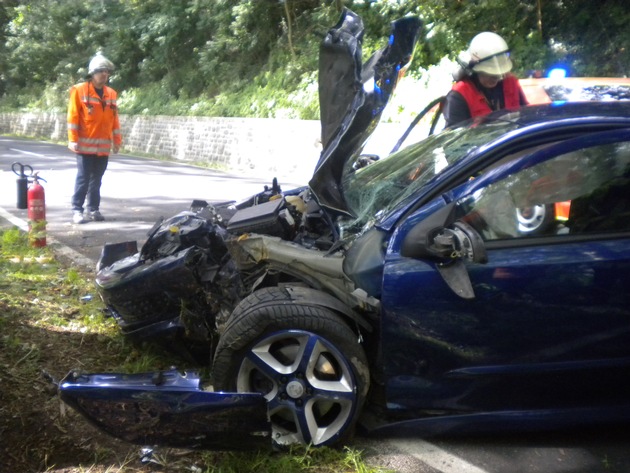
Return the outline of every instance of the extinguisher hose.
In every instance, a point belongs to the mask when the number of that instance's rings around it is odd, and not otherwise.
[[[30,182],[35,182],[42,181],[46,183],[47,183],[47,180],[40,176],[39,176],[37,172],[36,172],[32,175],[34,176],[29,176],[28,178]]]

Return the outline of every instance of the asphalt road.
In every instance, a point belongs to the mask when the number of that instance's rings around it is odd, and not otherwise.
[[[7,212],[15,218],[27,221],[27,210],[17,209],[17,176],[11,171],[12,163],[17,162],[30,165],[47,182],[42,182],[46,196],[47,229],[51,245],[58,243],[75,251],[88,260],[78,258],[79,262],[88,266],[98,259],[103,244],[133,240],[139,241],[139,245],[146,240],[146,234],[158,219],[171,216],[188,208],[193,199],[202,199],[208,201],[241,200],[263,190],[264,184],[271,184],[272,175],[267,180],[242,176],[164,161],[152,160],[121,155],[111,156],[102,184],[100,209],[107,220],[103,222],[93,222],[77,225],[71,222],[72,212],[70,202],[73,191],[76,167],[74,154],[62,146],[43,142],[19,140],[0,137],[0,208],[5,210],[1,215],[7,220]],[[285,188],[291,188],[305,183],[287,183]]]
[[[241,200],[259,191],[275,176],[244,177],[181,164],[120,155],[112,156],[103,182],[101,210],[107,220],[78,225],[72,224],[70,202],[76,170],[74,155],[63,146],[42,142],[0,137],[0,224],[26,227],[27,210],[17,209],[17,176],[10,170],[13,162],[28,164],[45,179],[49,244],[59,254],[92,271],[105,243],[135,240],[142,245],[147,232],[160,217],[168,217],[188,208],[193,199],[203,199],[208,201]],[[364,451],[369,462],[402,473],[610,473],[630,472],[630,434],[626,426],[544,433],[518,433],[494,435],[422,439],[358,438],[355,446]],[[305,183],[280,183],[286,190]]]

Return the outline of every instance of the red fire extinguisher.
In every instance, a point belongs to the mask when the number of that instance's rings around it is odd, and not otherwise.
[[[44,188],[39,182],[39,180],[45,180],[34,173],[32,183],[29,187],[27,196],[28,208],[29,230],[29,241],[32,247],[42,247],[46,246],[46,217],[45,194]]]

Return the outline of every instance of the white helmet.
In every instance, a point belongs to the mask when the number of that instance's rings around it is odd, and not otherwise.
[[[503,75],[512,70],[512,62],[509,56],[509,48],[505,40],[497,34],[492,32],[483,32],[478,34],[473,38],[467,51],[460,55],[460,60],[468,63],[468,67],[475,72],[481,72],[493,75]]]
[[[90,76],[97,72],[104,70],[109,71],[107,72],[112,73],[114,69],[114,64],[104,56],[99,51],[91,60],[88,67],[88,76]]]

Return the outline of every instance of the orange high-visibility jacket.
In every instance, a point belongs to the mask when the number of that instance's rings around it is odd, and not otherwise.
[[[457,91],[463,96],[467,103],[470,111],[471,117],[483,116],[492,112],[487,100],[481,91],[480,92],[470,79],[466,79],[458,82],[453,86],[453,90]],[[512,75],[507,75],[502,81],[504,100],[504,108],[509,109],[518,108],[521,104],[521,96],[524,96],[522,92],[517,78]]]
[[[108,156],[113,144],[119,147],[122,142],[122,138],[119,121],[117,105],[117,94],[113,89],[107,86],[103,86],[103,99],[99,97],[92,83],[90,81],[73,86],[70,91],[70,98],[67,117],[68,141],[78,143],[78,154],[89,154],[103,156]]]

